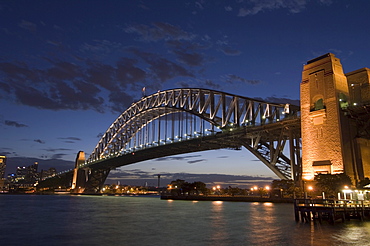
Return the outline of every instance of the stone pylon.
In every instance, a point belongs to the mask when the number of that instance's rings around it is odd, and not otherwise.
[[[352,140],[349,122],[342,109],[348,107],[349,101],[349,90],[347,78],[343,72],[342,66],[339,59],[332,54],[328,53],[315,59],[308,61],[303,70],[301,86],[301,123],[302,145],[302,178],[305,180],[313,180],[315,174],[337,174],[345,172],[349,174],[353,172]]]

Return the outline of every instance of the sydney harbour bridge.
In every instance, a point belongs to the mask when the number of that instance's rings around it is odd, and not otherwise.
[[[246,148],[281,179],[299,180],[301,173],[300,115],[299,106],[284,104],[271,103],[213,90],[190,88],[185,89],[175,89],[160,91],[151,95],[142,97],[139,101],[135,102],[114,121],[102,137],[89,157],[85,160],[84,153],[79,153],[74,170],[65,171],[40,182],[39,187],[72,187],[72,192],[79,193],[95,193],[100,192],[110,171],[118,167],[156,158],[193,152],[220,149],[237,149]]]
[[[164,90],[144,97],[134,103],[112,123],[87,159],[82,151],[78,153],[74,169],[65,171],[40,182],[38,188],[71,187],[72,193],[99,193],[110,171],[118,167],[162,157],[193,152],[228,148],[237,150],[244,147],[255,156],[279,178],[285,180],[294,180],[298,185],[303,180],[311,182],[316,174],[336,174],[345,173],[356,183],[370,176],[370,69],[364,68],[344,74],[339,60],[333,54],[329,53],[306,62],[302,74],[300,106],[267,102],[246,97],[213,90],[193,88]]]

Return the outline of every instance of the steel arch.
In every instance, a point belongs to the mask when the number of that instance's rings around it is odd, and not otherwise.
[[[268,103],[263,101],[253,99],[213,90],[188,88],[186,89],[173,89],[164,91],[160,91],[151,95],[141,98],[138,102],[134,103],[115,120],[107,130],[98,143],[87,161],[87,165],[105,158],[116,155],[125,148],[126,144],[145,126],[149,123],[164,116],[179,112],[186,112],[196,116],[208,122],[222,131],[232,128],[236,129],[240,127],[244,127],[248,128],[267,125],[298,117],[299,107],[287,104]],[[279,141],[276,151],[273,143],[261,140],[261,136],[253,144],[250,136],[245,138],[244,142],[239,142],[240,146],[244,146],[261,160],[281,178],[287,179],[292,178],[287,166],[290,168],[289,158],[285,157],[279,149],[284,146],[287,135],[286,134],[278,139],[273,139]],[[278,158],[286,162],[285,167],[280,168]],[[268,152],[275,152],[274,156],[270,159],[271,153],[266,156],[264,149],[268,149]]]

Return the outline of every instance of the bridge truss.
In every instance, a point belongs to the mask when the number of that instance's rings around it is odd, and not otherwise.
[[[281,179],[298,179],[300,174],[300,132],[299,107],[293,105],[268,103],[253,99],[212,90],[200,89],[173,89],[159,92],[142,98],[138,102],[134,103],[113,122],[99,141],[91,155],[82,166],[91,166],[96,163],[112,158],[147,149],[187,141],[193,139],[202,139],[202,144],[206,145],[205,149],[229,148],[238,149],[243,146],[247,149],[266,165]],[[175,151],[168,147],[168,153],[161,155],[170,155],[183,152],[179,150]],[[285,144],[289,142],[289,156],[284,155]],[[190,149],[183,146],[187,152],[199,151],[200,148]],[[112,168],[123,164],[118,163],[107,167]],[[219,134],[220,139],[212,137]]]
[[[134,103],[115,120],[104,134],[87,160],[78,164],[77,168],[84,171],[85,192],[99,192],[110,170],[122,166],[146,160],[167,156],[192,152],[224,148],[237,149],[244,147],[252,153],[281,179],[292,179],[299,182],[301,173],[301,150],[299,106],[271,103],[212,90],[202,89],[173,89],[155,93],[141,98],[138,102]]]

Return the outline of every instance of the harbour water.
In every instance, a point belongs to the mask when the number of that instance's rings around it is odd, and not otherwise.
[[[328,223],[319,224],[295,222],[292,204],[204,201],[173,201],[161,200],[157,197],[82,196],[56,195],[0,195],[0,242],[2,246],[9,245],[35,245],[40,246],[49,245],[136,245],[140,246],[151,245],[173,245],[177,246],[190,245],[234,246],[239,245],[297,245],[301,246],[310,245],[370,245],[370,221],[363,222],[356,220],[332,225]]]

